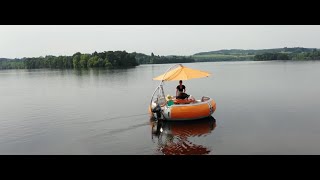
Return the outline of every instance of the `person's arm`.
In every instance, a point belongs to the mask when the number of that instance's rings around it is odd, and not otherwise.
[[[184,87],[184,94],[186,91],[186,87]]]
[[[178,96],[178,88],[176,88],[176,96]]]

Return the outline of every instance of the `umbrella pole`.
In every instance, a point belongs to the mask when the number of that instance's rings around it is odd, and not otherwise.
[[[152,100],[155,94],[158,89],[158,88],[162,88],[161,89],[163,93],[164,98],[165,96],[164,95],[163,84],[164,80],[162,79],[160,83],[155,90],[151,98],[150,102],[150,106],[151,108]],[[178,66],[183,66],[180,64],[175,64],[175,65],[171,67],[166,71],[164,76],[162,77],[166,77],[165,76],[173,67]]]

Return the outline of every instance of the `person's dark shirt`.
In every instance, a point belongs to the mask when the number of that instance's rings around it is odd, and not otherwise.
[[[185,87],[183,84],[181,89],[179,84],[177,87],[177,88],[179,92],[184,92],[182,91],[186,88]]]

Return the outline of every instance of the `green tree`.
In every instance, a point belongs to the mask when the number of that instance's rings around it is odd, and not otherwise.
[[[99,58],[97,55],[92,57],[88,60],[88,67],[90,68],[95,67],[99,67]]]
[[[104,59],[104,67],[112,67],[112,65],[108,59],[106,59],[108,58]]]
[[[81,68],[80,64],[80,60],[81,54],[77,54],[73,56],[73,67],[76,68]]]
[[[80,61],[79,64],[80,62],[80,67],[82,68],[86,68],[89,66],[87,66],[89,58],[90,58],[90,55],[88,54],[82,54],[80,57]]]

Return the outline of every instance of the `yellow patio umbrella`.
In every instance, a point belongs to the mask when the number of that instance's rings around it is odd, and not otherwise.
[[[179,64],[180,65],[176,68],[169,71],[157,77],[153,78],[153,80],[169,81],[182,80],[188,80],[196,78],[200,78],[207,77],[212,74],[208,72],[203,71],[189,68]]]

